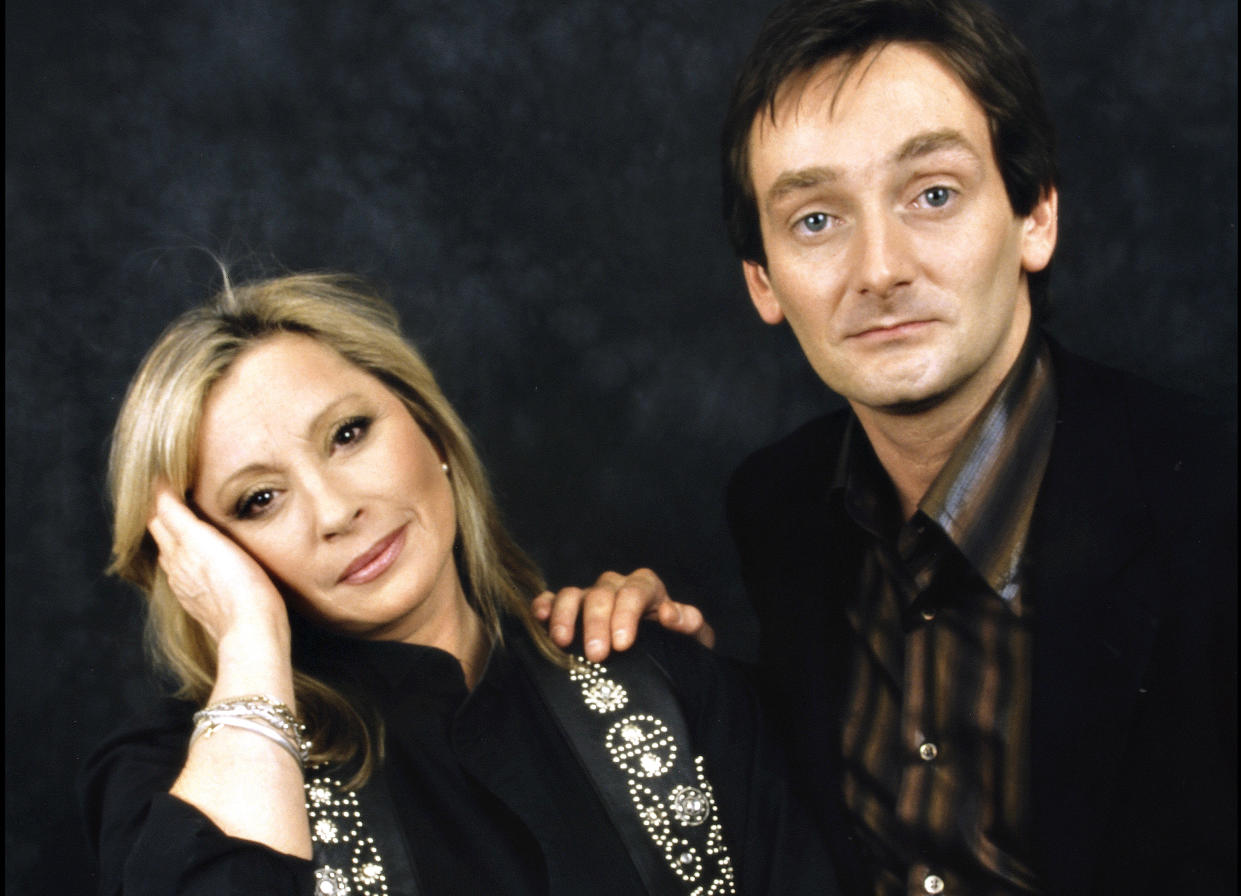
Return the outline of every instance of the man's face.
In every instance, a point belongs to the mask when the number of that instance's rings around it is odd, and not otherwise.
[[[814,369],[826,383],[860,410],[897,411],[928,407],[955,397],[981,407],[1018,355],[1031,317],[1026,273],[1041,270],[1050,260],[1056,238],[1056,195],[1052,190],[1026,218],[1014,216],[992,149],[985,113],[959,79],[930,53],[912,44],[897,44],[868,52],[841,82],[839,64],[831,63],[784,85],[776,99],[774,120],[764,112],[757,117],[750,133],[750,168],[768,264],[743,263],[749,292],[764,321],[774,324],[787,319]]]

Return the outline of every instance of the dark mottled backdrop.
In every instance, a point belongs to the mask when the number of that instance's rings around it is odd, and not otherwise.
[[[767,1],[487,2],[421,0],[289,3],[18,0],[6,4],[6,890],[16,893],[86,893],[91,873],[74,805],[73,777],[86,749],[152,686],[141,667],[138,598],[103,577],[108,542],[101,473],[107,434],[127,379],[163,324],[214,287],[210,249],[246,272],[328,267],[360,272],[382,281],[477,437],[515,530],[557,583],[583,581],[601,569],[653,565],[679,595],[707,607],[731,652],[748,653],[753,635],[720,515],[722,485],[740,457],[831,403],[786,333],[764,328],[750,309],[717,216],[715,140],[730,75],[753,35]],[[1053,281],[1056,331],[1069,346],[1233,406],[1236,395],[1236,6],[1233,0],[1005,2],[1005,10],[1037,55],[1060,126],[1063,176],[1061,245]]]

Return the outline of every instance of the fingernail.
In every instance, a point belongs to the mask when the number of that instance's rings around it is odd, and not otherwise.
[[[614,641],[617,647],[624,649],[631,645],[633,635],[628,629],[620,629],[615,632]]]
[[[585,648],[588,656],[597,656],[603,652],[604,646],[603,641],[596,639],[592,639],[586,643]]]
[[[568,630],[566,626],[562,624],[558,625],[554,625],[551,630],[554,638],[559,640],[568,637]]]

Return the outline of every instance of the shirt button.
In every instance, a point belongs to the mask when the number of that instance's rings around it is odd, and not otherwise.
[[[938,756],[938,748],[934,743],[926,742],[919,746],[919,756],[925,761],[932,761]],[[940,892],[938,891],[932,891],[928,890],[928,892]]]
[[[943,892],[945,884],[942,878],[934,874],[929,874],[924,878],[923,887],[926,893],[931,894],[939,894]]]

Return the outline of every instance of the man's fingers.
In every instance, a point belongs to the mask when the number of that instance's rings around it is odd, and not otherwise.
[[[614,571],[604,571],[598,578],[591,588],[609,592],[615,592],[625,584],[629,577],[623,575]]]
[[[658,620],[664,627],[693,637],[708,648],[714,648],[715,634],[700,610],[695,606],[669,600],[657,607]]]
[[[596,662],[604,659],[613,647],[622,651],[632,646],[637,636],[638,623],[643,617],[659,618],[659,606],[671,603],[664,584],[652,570],[643,568],[626,575],[611,571],[602,573],[589,589],[565,588],[556,593],[544,592],[533,600],[532,609],[536,617],[547,622],[553,642],[564,648],[572,643],[579,613],[581,614],[582,639],[586,656]],[[667,627],[683,630],[678,607],[672,612],[676,624]],[[701,617],[692,623],[690,633],[695,634],[701,629]]]
[[[561,647],[568,647],[572,642],[578,615],[585,592],[579,588],[571,587],[562,589],[553,597],[549,615],[549,631],[554,642]]]
[[[536,619],[545,622],[550,618],[555,595],[550,591],[544,591],[533,599],[531,603],[531,610]]]
[[[582,632],[585,654],[588,659],[599,662],[606,658],[611,649],[612,637],[612,618],[616,597],[615,589],[609,585],[600,587],[598,585],[585,593],[582,609]]]
[[[626,650],[632,645],[637,635],[638,624],[643,617],[658,618],[661,607],[671,603],[662,587],[656,589],[648,579],[631,577],[617,593],[611,617],[611,641],[616,650]]]

